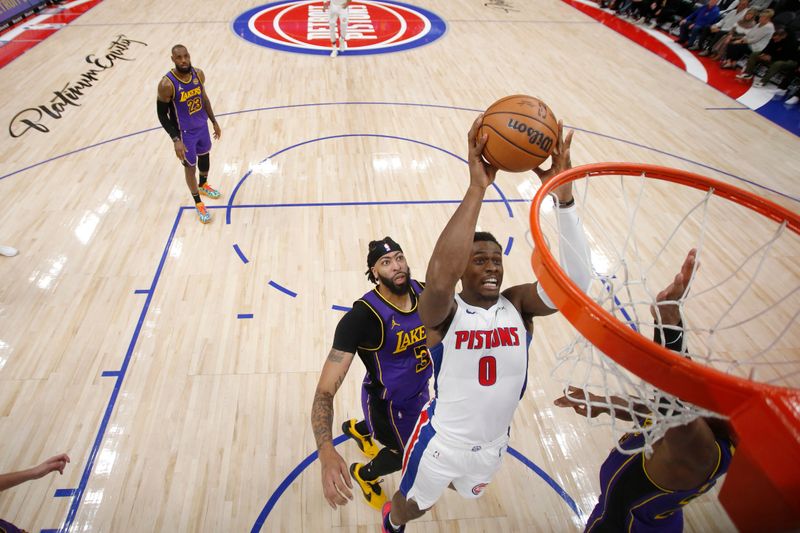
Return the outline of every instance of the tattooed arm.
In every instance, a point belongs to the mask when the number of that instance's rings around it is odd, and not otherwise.
[[[351,490],[352,486],[347,466],[343,459],[334,448],[332,440],[333,410],[333,398],[344,380],[355,354],[335,349],[331,349],[322,370],[313,401],[311,416],[311,421],[322,468],[322,479],[324,495],[330,506],[335,509],[337,505],[345,505],[352,496]]]

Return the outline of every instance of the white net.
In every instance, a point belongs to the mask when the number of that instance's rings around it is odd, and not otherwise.
[[[800,330],[797,326],[800,304],[800,237],[783,225],[713,193],[642,176],[595,176],[578,180],[574,185],[579,211],[590,243],[594,276],[587,294],[613,317],[651,340],[655,330],[673,329],[683,334],[679,344],[682,354],[720,371],[752,380],[785,387],[800,388]],[[610,425],[618,437],[633,430],[645,434],[645,452],[671,427],[685,424],[698,417],[718,416],[706,409],[684,402],[634,375],[608,357],[577,332],[574,339],[558,355],[553,375],[563,383],[565,392],[575,402],[582,404],[593,424]],[[658,310],[655,319],[650,312],[658,293],[672,281],[690,249],[696,249],[698,266],[689,278],[687,293],[677,299],[660,303],[679,305],[683,328],[663,325]],[[540,225],[555,257],[559,258],[556,218],[546,199]],[[632,419],[629,423],[601,413],[613,410]],[[640,450],[620,450],[630,454]]]

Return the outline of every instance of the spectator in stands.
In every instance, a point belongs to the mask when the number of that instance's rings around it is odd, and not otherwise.
[[[774,75],[779,73],[785,76],[794,72],[798,65],[798,44],[795,38],[789,35],[785,29],[778,28],[765,48],[760,52],[755,52],[750,55],[747,64],[742,73],[736,76],[740,79],[752,79],[757,67],[762,64],[769,64],[764,76],[754,84],[758,87],[763,87],[771,81]]]
[[[728,46],[732,40],[745,36],[751,30],[757,25],[758,10],[751,7],[745,12],[745,16],[737,22],[733,29],[727,33],[724,37],[718,40],[711,48],[711,58],[715,60],[723,59]]]
[[[691,14],[680,22],[680,31],[678,43],[686,47],[694,47],[696,50],[696,43],[701,31],[708,28],[719,20],[720,16],[720,12],[717,4],[718,0],[709,0],[707,4],[698,8]]]
[[[774,27],[771,21],[775,11],[767,9],[760,13],[758,25],[749,30],[744,37],[732,39],[728,46],[722,64],[722,68],[729,69],[735,68],[738,60],[747,55],[764,50],[771,39],[775,31]]]
[[[696,8],[694,3],[684,0],[655,0],[659,5],[655,10],[656,22],[660,29],[671,32],[675,35],[678,35],[677,30],[677,22],[690,15]]]
[[[727,12],[722,19],[708,28],[700,32],[698,40],[698,44],[702,50],[699,55],[704,56],[709,55],[712,47],[722,38],[735,28],[737,23],[745,17],[748,10],[749,0],[737,0],[737,4],[735,9]],[[755,11],[753,14],[753,20],[755,20]]]

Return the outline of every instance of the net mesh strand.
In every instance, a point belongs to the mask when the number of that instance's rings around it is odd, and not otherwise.
[[[696,248],[698,265],[687,284],[688,290],[676,303],[682,315],[682,355],[721,371],[762,382],[798,388],[800,377],[800,360],[795,348],[798,344],[796,323],[800,314],[800,279],[790,265],[785,279],[773,280],[775,266],[786,268],[785,258],[798,257],[798,238],[782,224],[774,223],[708,191],[700,191],[640,176],[580,179],[574,185],[583,223],[592,248],[593,279],[587,294],[619,321],[651,340],[655,329],[681,329],[661,324],[658,306],[655,320],[650,311],[659,291],[669,284],[690,248]],[[585,406],[591,424],[610,425],[617,438],[632,431],[644,434],[644,447],[639,449],[618,449],[623,453],[651,452],[653,444],[670,428],[683,425],[699,417],[719,417],[715,413],[679,399],[630,373],[576,332],[574,339],[557,354],[553,374],[564,386],[565,395]],[[540,224],[553,253],[563,265],[563,252],[558,249],[558,222],[552,211],[544,209]],[[679,187],[684,211],[666,217],[658,201]],[[603,414],[591,416],[610,409],[632,418],[632,423]],[[609,218],[607,197],[614,198],[622,209]],[[661,228],[660,236],[643,230],[642,220],[648,220],[647,228]],[[581,388],[587,395],[577,393],[569,387]]]

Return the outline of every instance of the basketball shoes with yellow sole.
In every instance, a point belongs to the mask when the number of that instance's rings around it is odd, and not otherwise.
[[[358,432],[356,428],[357,420],[355,419],[346,420],[342,425],[342,430],[345,435],[354,440],[364,455],[372,460],[379,452],[379,447],[375,444],[370,435],[363,435]]]
[[[360,477],[360,472],[364,465],[360,463],[353,463],[349,469],[351,476],[357,483],[363,494],[365,501],[372,507],[377,510],[381,510],[387,498],[380,485],[380,479],[372,480],[365,480]]]

